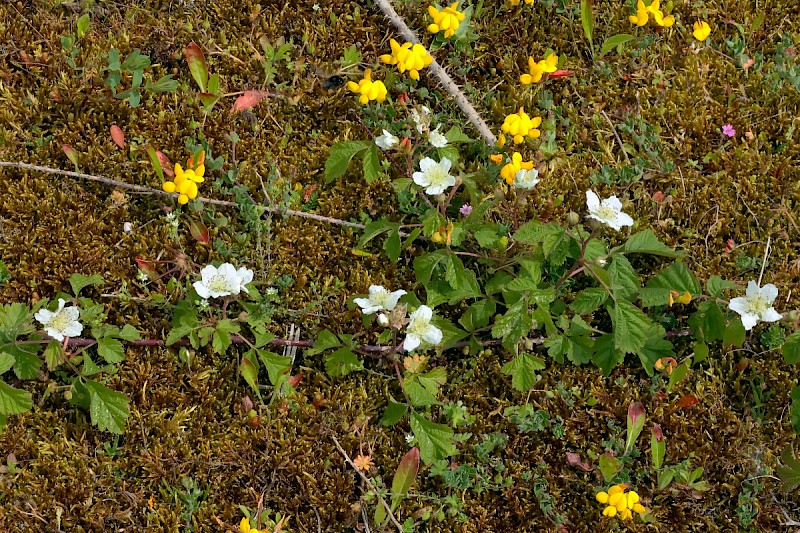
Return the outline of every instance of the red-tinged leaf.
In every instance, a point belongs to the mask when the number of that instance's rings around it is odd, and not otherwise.
[[[111,137],[113,141],[119,148],[124,150],[125,146],[125,136],[123,131],[120,127],[116,125],[111,125],[110,131]]]
[[[299,373],[288,378],[288,382],[292,387],[296,389],[303,379],[303,374]]]
[[[162,166],[164,174],[171,178],[175,176],[174,172],[172,169],[173,166],[169,158],[160,151],[154,151],[159,161]]]
[[[393,500],[404,497],[410,489],[418,473],[420,461],[420,455],[418,447],[413,447],[401,460],[392,482],[392,488]],[[396,508],[397,504],[393,501],[392,507]]]
[[[201,48],[196,43],[192,42],[185,48],[185,56],[192,75],[199,87],[201,92],[206,92],[206,89],[208,81],[208,70],[205,58]]]
[[[581,457],[579,454],[571,452],[566,452],[566,457],[568,464],[583,471],[588,472],[594,469],[587,463],[582,461]]]
[[[629,406],[627,416],[627,433],[625,451],[626,456],[631,451],[643,429],[645,421],[645,410],[643,405],[639,402],[632,402]]]
[[[205,244],[209,243],[210,239],[210,234],[208,228],[200,221],[192,221],[190,224],[190,232],[193,238],[197,241]]]
[[[67,144],[63,144],[62,149],[67,157],[73,164],[77,169],[78,165],[78,154],[76,150]]]
[[[697,397],[693,395],[685,395],[676,402],[676,406],[681,409],[685,409],[693,406],[699,403],[699,401]]]
[[[664,439],[663,432],[662,428],[661,428],[660,424],[656,423],[653,425],[652,432],[652,436],[659,442],[660,442]]]
[[[140,270],[151,279],[158,277],[158,274],[154,267],[153,263],[140,258],[141,257],[136,257],[135,260],[139,269]]]
[[[245,91],[243,95],[239,96],[236,100],[230,111],[232,112],[240,112],[251,108],[257,105],[260,101],[269,96],[269,93],[264,91]]]
[[[573,71],[560,69],[555,71],[551,73],[549,73],[549,77],[552,78],[559,78],[571,76],[571,75],[575,73]]]
[[[147,147],[146,150],[150,161],[156,173],[163,182],[164,180],[164,172],[161,161],[157,154],[156,150],[151,147]]]

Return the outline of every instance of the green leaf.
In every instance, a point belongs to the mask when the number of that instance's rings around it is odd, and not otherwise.
[[[61,345],[58,341],[51,341],[46,347],[44,351],[44,358],[49,371],[55,370],[59,366],[65,361],[64,354]]]
[[[740,347],[743,345],[746,335],[746,331],[741,321],[742,320],[733,320],[725,329],[722,336],[723,346],[728,347]]]
[[[134,327],[128,324],[126,324],[119,332],[115,334],[115,337],[126,341],[131,342],[138,340],[140,337],[138,330]]]
[[[89,352],[84,352],[82,356],[83,360],[82,375],[85,376],[92,376],[100,373],[104,370],[94,362]]]
[[[367,224],[357,245],[357,249],[362,249],[367,243],[376,237],[384,233],[392,231],[399,231],[400,223],[391,222],[383,218],[380,219]]]
[[[395,510],[401,499],[406,496],[412,485],[418,473],[420,458],[420,453],[417,447],[413,447],[401,460],[392,482],[392,510]]]
[[[419,412],[412,411],[410,415],[410,422],[412,431],[416,438],[419,445],[421,458],[425,463],[429,465],[438,460],[444,459],[457,453],[457,450],[453,443],[454,437],[454,433],[448,426],[432,422]]]
[[[707,283],[707,289],[710,295],[714,297],[720,297],[725,289],[736,288],[736,284],[730,281],[725,280],[719,276],[715,275],[710,277]]]
[[[124,432],[125,423],[130,413],[128,408],[129,398],[123,394],[108,388],[98,382],[87,380],[84,385],[89,394],[90,404],[90,415],[92,423],[102,431],[109,431],[113,433],[120,434]]]
[[[603,44],[600,51],[599,56],[601,58],[609,52],[618,46],[627,42],[634,39],[634,36],[630,34],[617,34],[606,39]]]
[[[0,415],[5,416],[24,413],[30,410],[33,404],[31,395],[26,391],[12,387],[0,379]]]
[[[380,161],[378,157],[378,146],[374,143],[370,143],[370,146],[364,151],[363,160],[363,168],[365,180],[369,184],[381,178],[382,174]]]
[[[207,92],[213,95],[220,96],[220,91],[221,79],[219,74],[215,74],[211,75],[208,82],[207,88]]]
[[[11,354],[4,352],[0,352],[0,375],[1,375],[11,369],[14,365],[15,359]]]
[[[119,52],[113,47],[108,51],[108,62],[109,60],[108,66],[109,70],[114,71],[120,71],[121,69]]]
[[[363,362],[359,360],[353,351],[348,348],[343,347],[326,357],[324,362],[327,374],[332,377],[343,377],[351,372],[363,369]]]
[[[102,284],[104,281],[100,275],[96,274],[88,276],[82,274],[76,273],[70,276],[69,281],[75,296],[77,296],[82,289],[88,286],[93,285]]]
[[[121,362],[125,359],[125,351],[123,345],[119,340],[109,337],[103,337],[98,340],[98,354],[108,363],[113,364]]]
[[[651,433],[651,454],[654,470],[660,470],[665,456],[666,441],[663,437],[663,433],[659,424],[655,424]]]
[[[796,434],[800,434],[800,386],[793,388],[790,394],[791,402],[789,408],[789,413],[792,426]]]
[[[156,94],[172,92],[176,91],[179,86],[179,82],[173,78],[172,73],[161,77],[154,82],[148,82],[144,87],[145,90]]]
[[[781,348],[784,359],[789,365],[794,365],[800,362],[800,330],[788,336],[785,340]]]
[[[166,346],[170,346],[176,343],[177,341],[193,332],[195,328],[188,325],[178,326],[172,328],[169,332],[167,338],[165,342]]]
[[[689,370],[688,366],[684,363],[674,368],[670,376],[669,382],[666,389],[670,392],[672,392],[673,388],[688,374]]]
[[[536,382],[537,375],[535,371],[545,369],[545,362],[540,358],[530,354],[522,353],[504,365],[501,369],[502,373],[512,376],[512,384],[513,388],[521,392],[528,392]]]
[[[345,174],[352,159],[357,155],[370,147],[374,143],[366,141],[345,141],[334,144],[331,148],[329,156],[326,161],[324,170],[325,178],[328,183]]]
[[[651,229],[647,229],[631,236],[625,244],[623,248],[626,253],[645,253],[653,255],[657,255],[675,258],[682,257],[686,255],[684,251],[677,251],[665,245],[659,240]]]
[[[605,288],[588,288],[578,293],[570,306],[573,311],[580,315],[585,315],[590,314],[600,307],[608,298],[608,293]]]
[[[615,295],[626,300],[631,300],[639,293],[640,287],[639,277],[628,260],[624,256],[618,255],[614,257],[612,262],[608,269],[611,281],[611,289]]]
[[[433,369],[426,374],[412,375],[404,380],[404,385],[408,394],[412,405],[416,407],[423,406],[434,405],[439,403],[437,398],[439,391],[439,387],[446,382],[447,378],[445,369],[441,367]]]
[[[525,244],[537,244],[542,243],[548,237],[552,237],[563,233],[563,229],[556,224],[552,223],[544,224],[535,220],[527,223],[522,226],[513,234],[512,238],[516,241]]]
[[[676,357],[673,348],[673,344],[665,338],[666,331],[661,325],[653,325],[648,332],[647,340],[644,346],[638,353],[641,362],[645,370],[649,376],[653,376],[655,362],[659,359],[667,357]]]
[[[416,275],[417,281],[423,285],[427,285],[430,281],[434,270],[441,262],[447,260],[449,257],[449,251],[445,249],[438,249],[436,251],[419,256],[414,261],[414,270]]]
[[[224,319],[217,324],[212,337],[212,348],[216,354],[224,354],[232,343],[231,337],[231,333],[237,333],[241,330],[239,324],[228,319]]]
[[[332,348],[341,346],[342,344],[336,335],[326,329],[320,332],[315,339],[313,348],[306,350],[306,355],[311,356]]]
[[[34,332],[35,330],[30,320],[30,314],[31,310],[26,305],[19,303],[13,303],[0,306],[0,342],[14,342],[18,337],[29,334]]]
[[[784,449],[781,456],[783,462],[777,466],[777,474],[783,483],[783,487],[786,492],[794,491],[800,484],[800,459],[795,455],[792,444],[788,444]]]
[[[689,317],[688,323],[695,334],[703,341],[707,343],[722,339],[725,329],[726,320],[717,302],[713,301],[705,301],[699,305],[697,311]]]
[[[185,49],[185,56],[192,76],[198,85],[200,92],[206,92],[208,81],[208,67],[202,50],[195,42],[191,42]]]
[[[708,345],[701,341],[698,341],[693,344],[693,364],[697,364],[707,359],[709,353],[709,349]]]
[[[140,49],[137,48],[130,52],[121,65],[123,70],[126,70],[135,74],[136,71],[141,71],[150,66],[150,61],[149,57],[140,53]]]
[[[447,141],[451,143],[464,142],[473,142],[473,140],[462,131],[460,127],[456,126],[452,126],[445,134]]]
[[[670,291],[676,291],[681,295],[689,292],[694,300],[702,292],[702,288],[694,275],[683,262],[675,262],[654,276],[640,292],[640,296],[642,300],[642,306],[647,307],[657,305],[667,305],[669,302]]]
[[[581,21],[584,32],[593,50],[593,35],[594,19],[592,9],[592,5],[590,0],[581,0]]]
[[[402,244],[399,229],[391,231],[384,244],[383,249],[390,261],[395,262],[399,259],[402,248]]]
[[[637,401],[630,404],[628,408],[627,415],[626,440],[624,455],[628,455],[633,448],[644,426],[646,415],[644,407],[641,403]]]
[[[146,150],[150,161],[158,176],[163,183],[164,177],[163,168],[159,158],[158,157],[155,149],[151,147],[147,147]]]
[[[264,365],[267,371],[269,380],[273,386],[277,386],[281,376],[289,372],[292,366],[292,357],[279,355],[273,352],[265,350],[257,350],[258,356]]]
[[[471,332],[475,330],[487,326],[494,315],[496,311],[496,305],[494,301],[489,299],[484,299],[475,302],[464,312],[459,320],[459,324],[464,327],[467,331]]]
[[[395,424],[404,416],[408,409],[408,405],[405,403],[398,403],[390,399],[385,410],[383,415],[380,420],[380,423],[385,426],[392,426]]]
[[[598,467],[603,477],[606,482],[610,481],[621,468],[622,466],[621,462],[615,457],[607,453],[605,453],[599,457]]]
[[[503,317],[496,321],[492,329],[492,338],[502,338],[502,344],[506,349],[511,350],[519,342],[521,338],[529,333],[533,324],[533,320],[528,310],[528,304],[527,300],[523,298],[507,310]]]
[[[614,337],[610,334],[605,334],[596,339],[594,344],[595,352],[591,361],[601,369],[606,377],[610,375],[611,371],[620,363],[624,360],[624,353],[616,348],[614,344]]]
[[[260,390],[258,386],[258,361],[252,350],[248,350],[242,357],[239,369],[242,376],[251,388],[258,396],[259,398],[261,397]]]
[[[642,310],[626,300],[618,300],[612,309],[611,315],[613,326],[614,347],[625,353],[636,353],[644,347],[647,341],[650,329],[653,325],[651,319],[644,314]]]
[[[18,379],[27,380],[35,379],[42,362],[38,354],[39,345],[27,345],[21,344],[8,346],[4,349],[15,358],[13,369]]]
[[[79,39],[86,35],[88,31],[89,26],[90,22],[89,14],[88,13],[81,16],[77,21],[77,29],[76,34]]]

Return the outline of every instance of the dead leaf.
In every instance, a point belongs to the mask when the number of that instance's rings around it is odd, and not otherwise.
[[[699,403],[699,401],[697,397],[693,395],[685,395],[676,402],[676,406],[681,409],[685,409],[693,406]]]
[[[572,452],[566,452],[566,457],[568,464],[574,467],[582,470],[586,472],[589,472],[593,470],[593,468],[581,459],[580,455]]]
[[[156,155],[161,163],[164,174],[170,177],[174,177],[174,172],[172,169],[172,164],[168,157],[161,152],[157,150]]]
[[[264,91],[245,91],[244,94],[238,97],[231,109],[231,113],[240,112],[255,107],[260,101],[269,96],[269,93]]]
[[[125,146],[125,137],[124,133],[122,129],[116,125],[111,125],[110,131],[111,137],[113,141],[119,148],[124,150]]]

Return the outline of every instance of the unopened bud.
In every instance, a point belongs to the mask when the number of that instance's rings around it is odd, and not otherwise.
[[[377,320],[378,324],[382,326],[386,326],[390,323],[388,317],[384,314],[379,314],[377,318]]]
[[[567,215],[567,221],[569,225],[573,226],[578,225],[581,221],[580,215],[573,211],[570,211]]]
[[[598,256],[594,261],[595,265],[600,268],[604,268],[606,265],[608,261],[607,256]]]

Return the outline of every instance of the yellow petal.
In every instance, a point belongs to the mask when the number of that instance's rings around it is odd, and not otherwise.
[[[600,491],[596,496],[596,500],[601,503],[607,503],[609,498],[609,494],[604,491]]]
[[[183,205],[187,204],[189,199],[187,195],[183,194],[180,194],[178,198],[178,203],[182,205]]]
[[[162,189],[166,192],[171,193],[175,191],[176,187],[175,183],[171,181],[167,181],[162,184]]]
[[[604,509],[603,514],[604,516],[611,517],[615,516],[617,514],[617,510],[615,507],[609,506]]]

